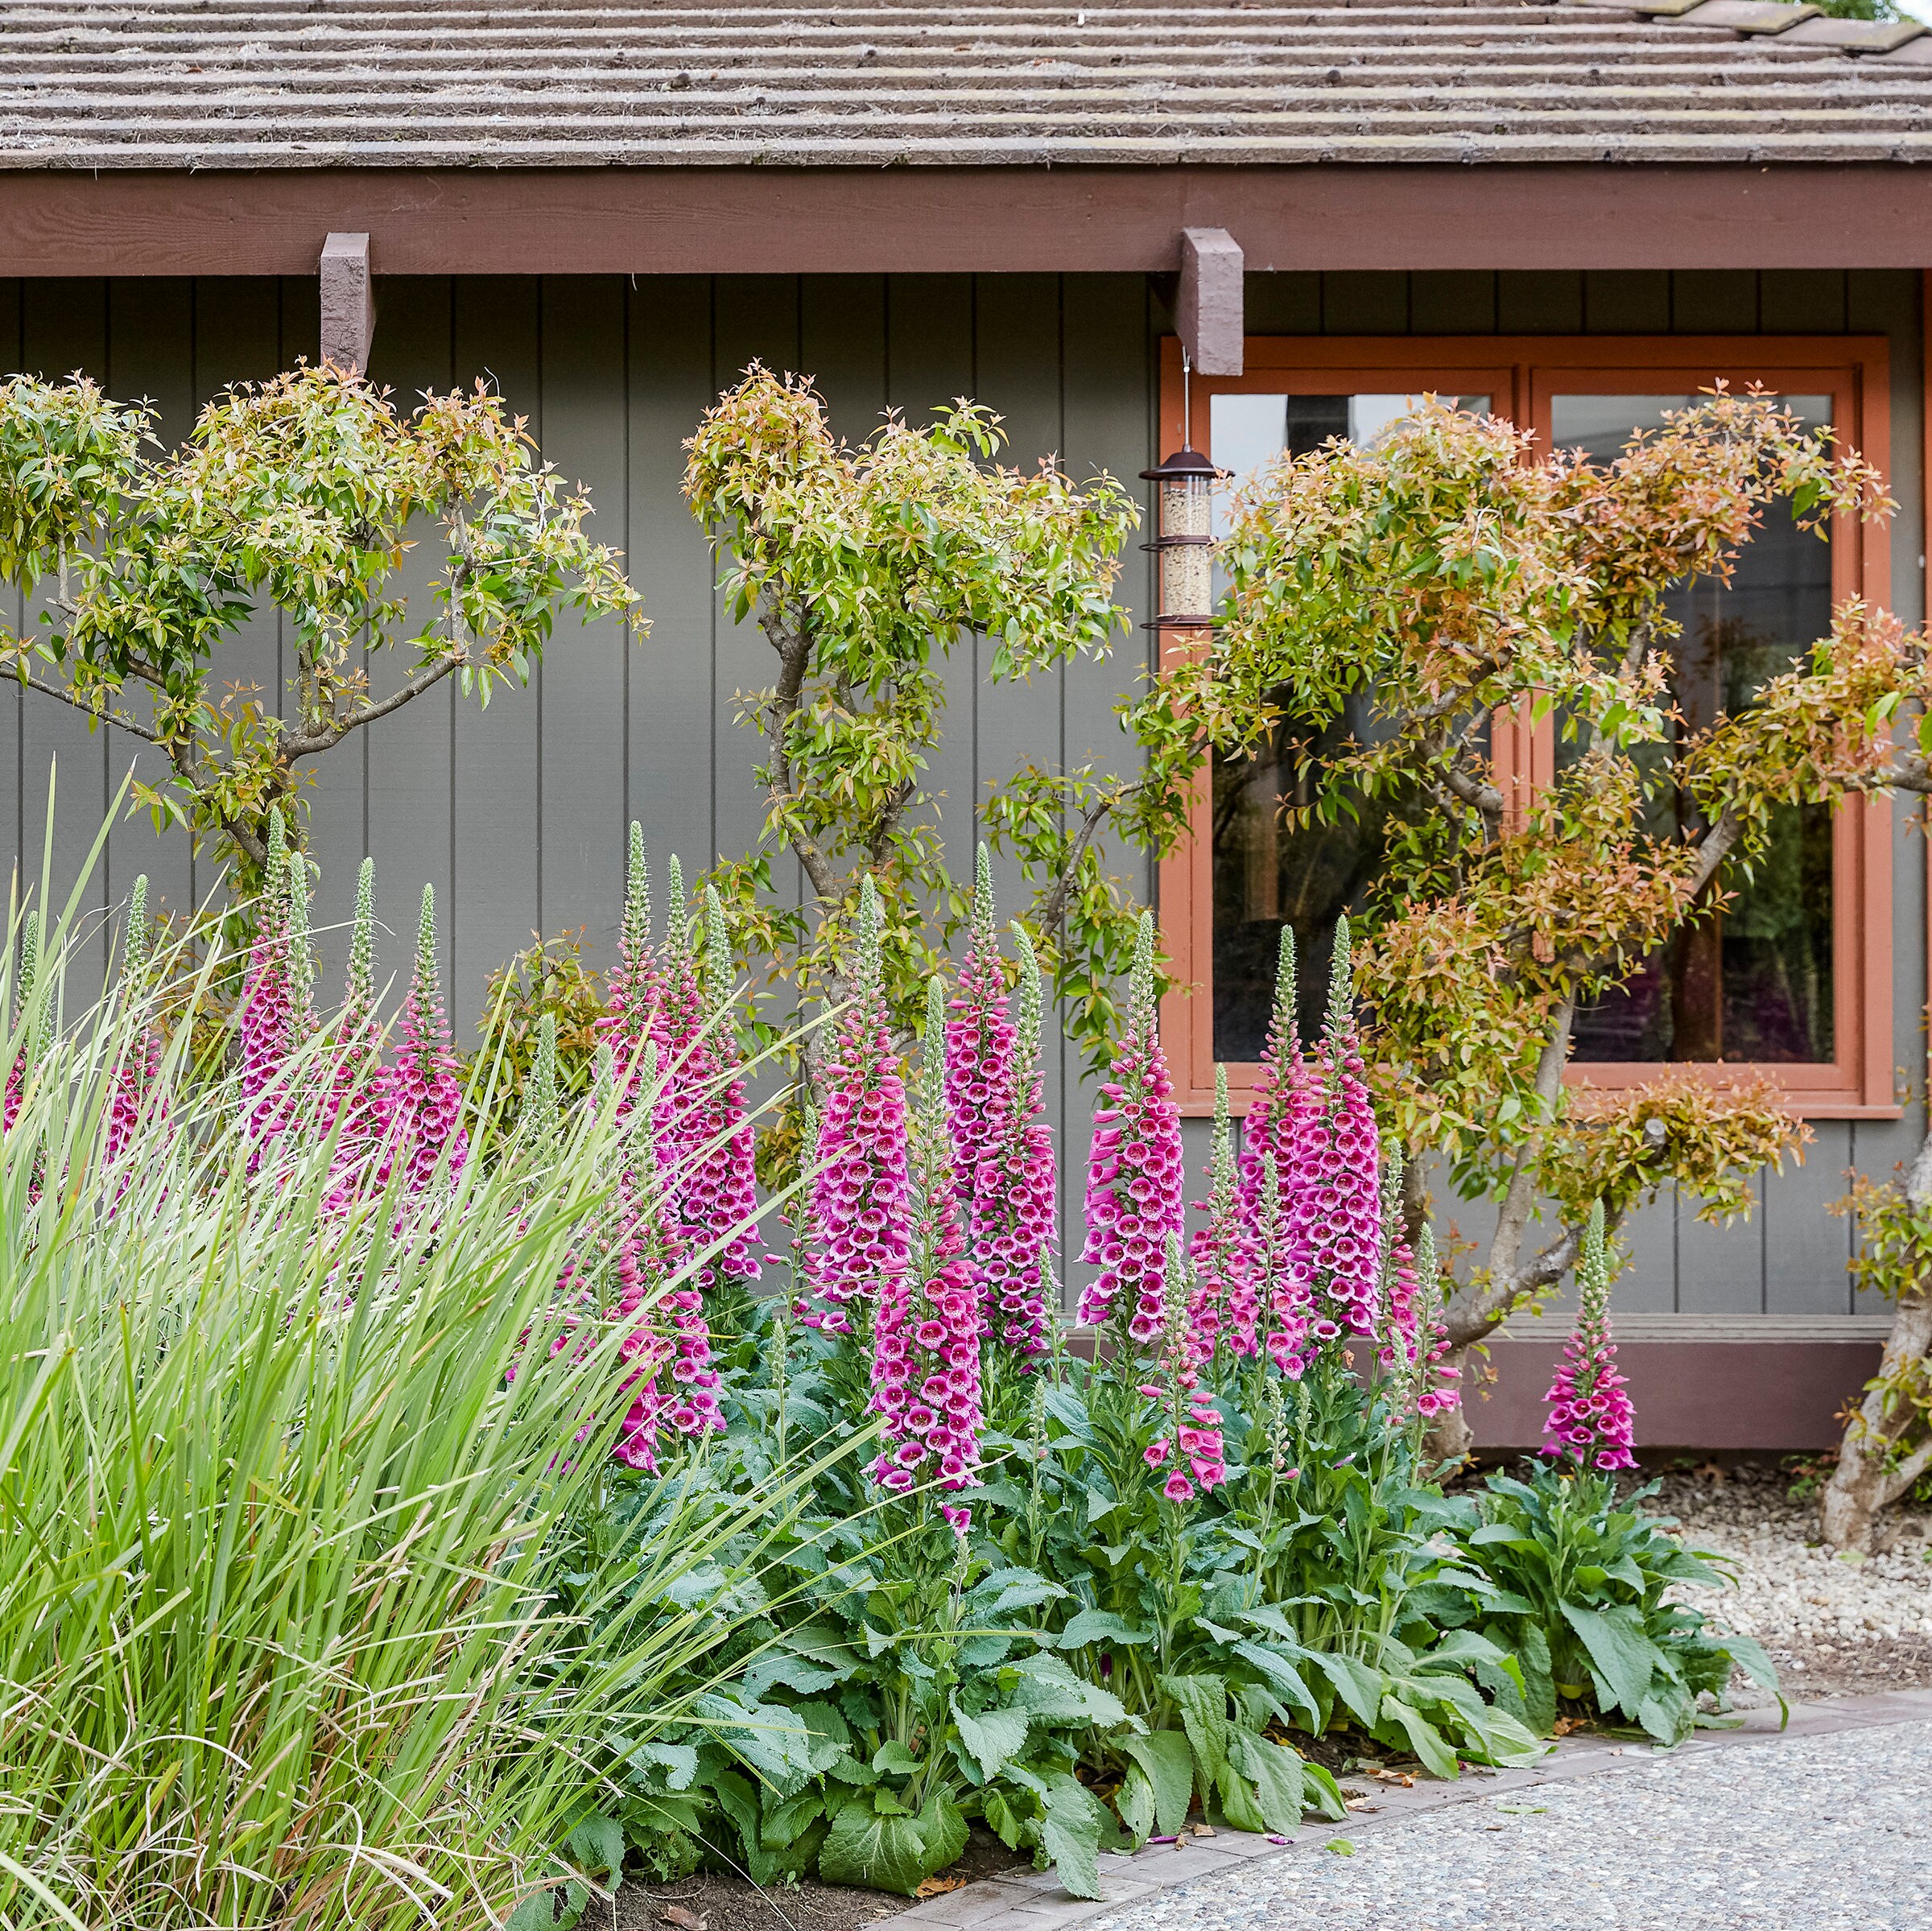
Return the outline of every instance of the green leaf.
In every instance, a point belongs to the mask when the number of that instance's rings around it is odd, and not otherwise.
[[[1129,1765],[1115,1798],[1117,1809],[1134,1846],[1138,1849],[1153,1833],[1158,1820],[1154,1789],[1149,1777],[1137,1762]]]
[[[1307,1716],[1311,1727],[1319,1727],[1321,1716],[1318,1704],[1298,1671],[1277,1650],[1268,1645],[1245,1640],[1233,1645],[1235,1654],[1249,1662],[1290,1707]]]
[[[957,1861],[965,1851],[971,1834],[965,1818],[957,1804],[943,1791],[934,1791],[919,1814],[918,1822],[924,1846],[924,1859],[928,1873],[943,1870]]]
[[[848,1803],[835,1818],[819,1855],[819,1875],[828,1883],[865,1887],[912,1896],[931,1870],[927,1864],[924,1838],[918,1819],[905,1816],[882,1816],[869,1804],[861,1801]]]
[[[1352,1856],[1356,1854],[1356,1847],[1351,1840],[1342,1838],[1335,1838],[1327,1841],[1323,1848],[1338,1855]]]
[[[1176,1834],[1187,1820],[1194,1789],[1193,1752],[1187,1735],[1173,1731],[1156,1731],[1125,1739],[1122,1747],[1145,1776],[1151,1789],[1155,1822],[1161,1834]]]
[[[585,1871],[601,1874],[607,1888],[614,1890],[621,1882],[625,1853],[625,1839],[621,1823],[601,1812],[580,1820],[570,1832],[567,1841],[570,1858]]]
[[[1252,1783],[1266,1830],[1286,1834],[1298,1826],[1304,1806],[1304,1762],[1294,1750],[1249,1731],[1236,1729],[1230,1737],[1230,1760]]]
[[[1070,1619],[1057,1640],[1063,1648],[1076,1648],[1101,1641],[1127,1645],[1144,1644],[1153,1640],[1153,1631],[1133,1626],[1113,1611],[1087,1607]]]
[[[991,1781],[1009,1760],[1018,1756],[1025,1747],[1029,1728],[1028,1713],[1012,1708],[994,1709],[972,1716],[961,1709],[955,1698],[952,1708],[961,1749],[976,1764],[983,1778]]]
[[[1645,1631],[1640,1613],[1626,1604],[1597,1611],[1565,1600],[1559,1605],[1563,1613],[1583,1643],[1597,1673],[1609,1689],[1614,1702],[1630,1719],[1636,1720],[1660,1658],[1655,1647]]]
[[[1459,1776],[1459,1764],[1455,1752],[1447,1746],[1439,1731],[1422,1714],[1393,1694],[1383,1698],[1381,1710],[1382,1721],[1397,1724],[1407,1737],[1412,1750],[1432,1775],[1451,1780]]]
[[[1011,1706],[1034,1716],[1062,1720],[1077,1719],[1109,1727],[1125,1719],[1125,1707],[1111,1694],[1075,1677],[1063,1661],[1052,1654],[1042,1652],[1014,1664],[1015,1684],[1009,1695]]]
[[[1204,1674],[1163,1675],[1157,1678],[1158,1686],[1175,1702],[1203,1783],[1212,1781],[1225,1760],[1228,1730],[1226,1710],[1227,1691],[1220,1677]]]
[[[1104,1805],[1077,1780],[1062,1772],[1048,1776],[1046,1813],[1041,1828],[1042,1846],[1054,1861],[1062,1885],[1075,1896],[1091,1899],[1100,1898],[1097,1859],[1100,1843],[1111,1822]]]
[[[1216,1775],[1214,1785],[1220,1799],[1220,1810],[1226,1822],[1235,1829],[1258,1833],[1267,1829],[1266,1821],[1257,1805],[1249,1785],[1230,1762],[1224,1762]]]
[[[1735,1665],[1761,1685],[1778,1694],[1780,1686],[1777,1673],[1767,1653],[1754,1638],[1728,1632],[1718,1640]],[[1783,1698],[1779,1695],[1780,1709],[1786,1709]]]
[[[1327,1652],[1314,1652],[1314,1660],[1332,1684],[1342,1701],[1364,1728],[1373,1728],[1382,1694],[1382,1682],[1380,1674],[1358,1660]]]
[[[1018,1848],[1022,1828],[1022,1821],[1002,1790],[996,1785],[985,1792],[980,1797],[981,1815],[987,1824],[1009,1850]]]

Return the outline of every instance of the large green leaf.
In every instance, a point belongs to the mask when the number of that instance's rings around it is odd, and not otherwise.
[[[1342,1701],[1364,1728],[1373,1728],[1382,1694],[1382,1681],[1379,1673],[1357,1659],[1326,1652],[1315,1652],[1315,1660],[1336,1690]]]
[[[1026,1658],[1013,1665],[1015,1681],[1009,1698],[1012,1706],[1038,1717],[1063,1720],[1081,1720],[1107,1727],[1123,1721],[1126,1714],[1124,1706],[1110,1693],[1078,1678],[1060,1657],[1044,1652]]]
[[[1061,1772],[1048,1775],[1046,1810],[1041,1828],[1042,1846],[1054,1860],[1062,1886],[1076,1896],[1096,1900],[1100,1896],[1097,1859],[1102,1836],[1113,1834],[1109,1814],[1098,1799],[1076,1779]]]
[[[1613,1701],[1631,1720],[1639,1720],[1639,1712],[1661,1659],[1644,1628],[1641,1612],[1625,1604],[1596,1611],[1566,1599],[1561,1603],[1562,1612],[1582,1642],[1598,1675],[1609,1689]]]
[[[1129,1764],[1115,1797],[1116,1808],[1134,1847],[1137,1849],[1153,1834],[1158,1820],[1153,1785],[1139,1764]]]
[[[1297,1669],[1278,1649],[1268,1644],[1244,1640],[1233,1644],[1234,1654],[1249,1663],[1289,1707],[1307,1714],[1311,1726],[1319,1726],[1319,1710],[1315,1700]]]
[[[1247,1731],[1236,1728],[1230,1735],[1230,1760],[1252,1784],[1266,1829],[1285,1834],[1296,1828],[1301,1819],[1304,1798],[1303,1761],[1293,1749]]]
[[[1456,1756],[1426,1715],[1393,1694],[1382,1698],[1380,1714],[1384,1723],[1400,1726],[1416,1756],[1432,1775],[1447,1779],[1457,1776],[1459,1768]]]
[[[1194,1788],[1193,1753],[1187,1735],[1173,1731],[1158,1731],[1127,1739],[1123,1745],[1130,1759],[1145,1775],[1152,1792],[1155,1822],[1162,1834],[1176,1834],[1187,1820]]]
[[[1227,1693],[1223,1680],[1218,1676],[1199,1673],[1160,1676],[1157,1685],[1176,1703],[1203,1784],[1212,1781],[1226,1759],[1228,1727],[1226,1712]]]
[[[918,1822],[923,1844],[923,1860],[929,1872],[943,1869],[957,1861],[965,1851],[970,1837],[968,1822],[957,1804],[943,1790],[934,1791],[919,1815]]]
[[[991,1780],[1007,1761],[1019,1756],[1026,1747],[1030,1719],[1026,1711],[1009,1708],[994,1709],[973,1715],[961,1709],[956,1698],[952,1707],[961,1747],[978,1768],[983,1778]]]
[[[1224,1762],[1215,1779],[1215,1789],[1219,1798],[1221,1813],[1227,1823],[1236,1829],[1257,1833],[1265,1831],[1268,1825],[1248,1781],[1230,1762]]]
[[[1057,1640],[1062,1648],[1073,1648],[1098,1642],[1128,1645],[1144,1644],[1153,1640],[1153,1631],[1133,1626],[1112,1611],[1095,1608],[1084,1608],[1070,1619]]]
[[[819,1875],[828,1883],[866,1887],[911,1896],[934,1867],[927,1863],[924,1834],[916,1817],[881,1815],[869,1801],[859,1801],[846,1804],[833,1822],[819,1855]]]

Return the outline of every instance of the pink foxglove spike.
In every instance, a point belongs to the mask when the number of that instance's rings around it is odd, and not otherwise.
[[[1013,1110],[1016,1029],[1009,1014],[1009,998],[997,932],[988,847],[978,846],[969,939],[945,1029],[945,1096],[957,1194],[969,1239],[970,1266],[976,1285],[986,1289],[989,1256],[982,1252],[979,1227],[992,1227],[1000,1217],[994,1203],[980,1196],[1001,1186],[999,1164]]]
[[[836,1334],[851,1331],[850,1304],[859,1299],[897,1291],[910,1261],[912,1226],[906,1096],[898,1058],[890,1039],[881,962],[881,912],[876,889],[869,877],[862,882],[848,995],[824,1076],[825,1099],[818,1131],[811,1213],[815,1244],[807,1261],[807,1293],[799,1314],[805,1323]]]
[[[1317,1061],[1319,1083],[1307,1130],[1294,1134],[1291,1161],[1281,1172],[1291,1235],[1305,1244],[1314,1312],[1311,1335],[1319,1347],[1327,1347],[1345,1335],[1373,1336],[1376,1332],[1381,1252],[1380,1137],[1367,1091],[1354,1019],[1348,926],[1345,918],[1336,921],[1328,1008]]]
[[[903,1493],[931,1481],[954,1492],[973,1482],[979,1462],[981,1414],[980,1302],[969,1275],[953,1179],[953,1152],[945,1097],[946,1022],[943,990],[936,974],[931,980],[918,1108],[912,1125],[913,1236],[910,1266],[886,1279],[875,1310],[870,1368],[871,1407],[884,1421],[884,1446],[870,1470],[874,1481],[890,1493]],[[962,1536],[969,1525],[968,1510],[956,1504],[943,1504],[947,1520]]]
[[[386,1083],[389,1130],[393,1139],[393,1157],[403,1164],[406,1190],[416,1193],[428,1186],[441,1166],[447,1180],[460,1172],[468,1156],[468,1139],[461,1123],[462,1095],[454,1050],[440,992],[433,888],[424,885],[415,968],[398,1023],[395,1058]]]
[[[1159,1042],[1153,968],[1154,916],[1141,914],[1132,976],[1127,1028],[1118,1045],[1097,1112],[1088,1171],[1083,1261],[1100,1270],[1082,1294],[1078,1317],[1084,1324],[1108,1327],[1129,1351],[1158,1344],[1168,1324],[1165,1289],[1166,1243],[1183,1232],[1184,1176],[1179,1109]]]
[[[1579,1303],[1575,1323],[1549,1392],[1543,1454],[1581,1471],[1612,1471],[1635,1467],[1633,1406],[1616,1360],[1608,1314],[1610,1273],[1602,1204],[1592,1206],[1576,1269]]]

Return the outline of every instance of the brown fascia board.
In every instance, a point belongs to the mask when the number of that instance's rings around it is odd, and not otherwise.
[[[1017,168],[334,171],[0,174],[0,271],[12,275],[315,274],[320,246],[331,231],[368,232],[373,271],[379,274],[1175,270],[1183,228],[1225,228],[1244,249],[1249,270],[1913,267],[1932,264],[1932,168],[1849,163],[1838,165],[1436,165]]]

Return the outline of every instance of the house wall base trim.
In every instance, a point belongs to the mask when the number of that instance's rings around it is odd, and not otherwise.
[[[1878,1370],[1883,1346],[1879,1338],[1790,1341],[1738,1338],[1619,1341],[1618,1362],[1630,1385],[1639,1447],[1794,1452],[1833,1447],[1843,1436],[1838,1414]],[[1468,1411],[1479,1450],[1534,1449],[1542,1439],[1544,1397],[1562,1353],[1561,1339],[1505,1339],[1489,1343],[1494,1381],[1468,1389]]]

